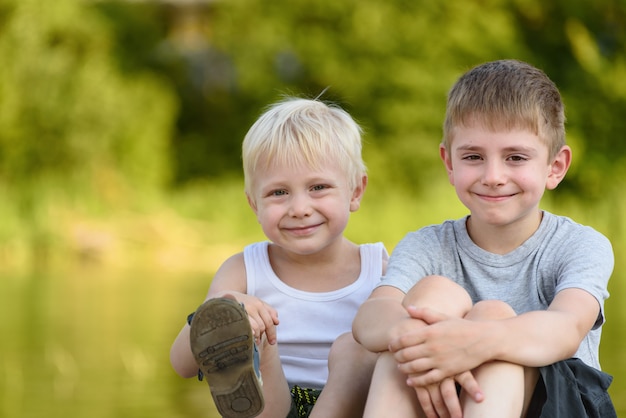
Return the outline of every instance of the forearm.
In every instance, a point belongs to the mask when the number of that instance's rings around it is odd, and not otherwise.
[[[176,373],[185,378],[196,376],[198,371],[198,367],[191,351],[189,339],[189,333],[190,327],[186,324],[178,335],[171,347],[170,354],[170,362]]]
[[[494,358],[496,359],[534,367],[550,364],[573,356],[586,335],[590,331],[600,312],[600,307],[596,299],[584,290],[572,288],[559,292],[555,297],[548,310],[528,312],[513,318],[508,319],[497,325],[500,329],[489,333],[495,342],[494,347],[500,347],[495,351]]]
[[[492,353],[490,357],[494,360],[500,360],[531,367],[538,367],[548,365],[573,356],[579,346],[584,335],[577,331],[568,315],[559,312],[538,311],[529,312],[513,318],[501,321],[497,321],[493,324],[489,333],[490,337],[485,339],[484,351]]]
[[[389,298],[373,298],[368,300],[362,305],[357,314],[353,323],[353,332],[354,338],[368,350],[374,352],[380,352],[388,350],[390,339],[389,330],[400,321],[409,317],[405,309],[397,299]]]

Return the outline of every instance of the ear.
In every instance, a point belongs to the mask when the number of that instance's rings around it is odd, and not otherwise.
[[[446,169],[450,184],[454,186],[454,180],[452,163],[451,158],[446,148],[443,144],[440,144],[439,149],[440,157],[443,162]]]
[[[360,203],[365,191],[368,181],[367,175],[363,175],[353,191],[353,193],[350,202],[350,211],[353,212],[357,211],[360,207]]]
[[[258,212],[255,200],[251,197],[249,193],[246,192],[246,197],[249,205],[255,214],[256,215],[258,215]]]
[[[558,186],[565,176],[571,164],[572,158],[572,151],[570,147],[566,145],[564,145],[551,162],[549,169],[548,177],[546,183],[546,188],[549,190],[553,190]]]

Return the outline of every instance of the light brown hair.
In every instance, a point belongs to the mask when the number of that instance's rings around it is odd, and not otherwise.
[[[528,130],[539,137],[547,145],[550,158],[554,157],[565,143],[565,124],[564,106],[559,92],[556,86],[544,72],[527,63],[516,60],[500,60],[482,64],[464,73],[453,86],[448,95],[445,121],[443,127],[443,144],[449,152],[455,133],[455,128],[471,126],[477,123],[492,131],[518,129]]]

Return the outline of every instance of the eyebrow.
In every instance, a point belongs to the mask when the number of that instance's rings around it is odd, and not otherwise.
[[[501,149],[506,153],[513,153],[520,152],[528,154],[533,154],[537,153],[536,148],[523,146],[515,146],[513,147],[508,147]],[[473,145],[462,145],[456,148],[457,151],[480,151],[484,149],[484,147],[477,146]]]

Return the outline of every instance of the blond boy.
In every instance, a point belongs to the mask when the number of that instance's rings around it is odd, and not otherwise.
[[[272,418],[308,416],[322,418],[361,417],[376,356],[355,342],[351,334],[351,324],[358,308],[374,288],[386,268],[387,252],[381,243],[357,245],[343,236],[350,214],[359,209],[367,183],[367,176],[361,154],[361,129],[345,111],[317,100],[289,98],[270,107],[251,127],[243,142],[243,159],[246,197],[268,240],[250,245],[224,262],[213,279],[205,302],[199,307],[189,325],[185,325],[172,346],[171,361],[176,371],[184,377],[194,376],[199,367],[207,379],[218,410],[224,417],[241,418],[256,416]]]

